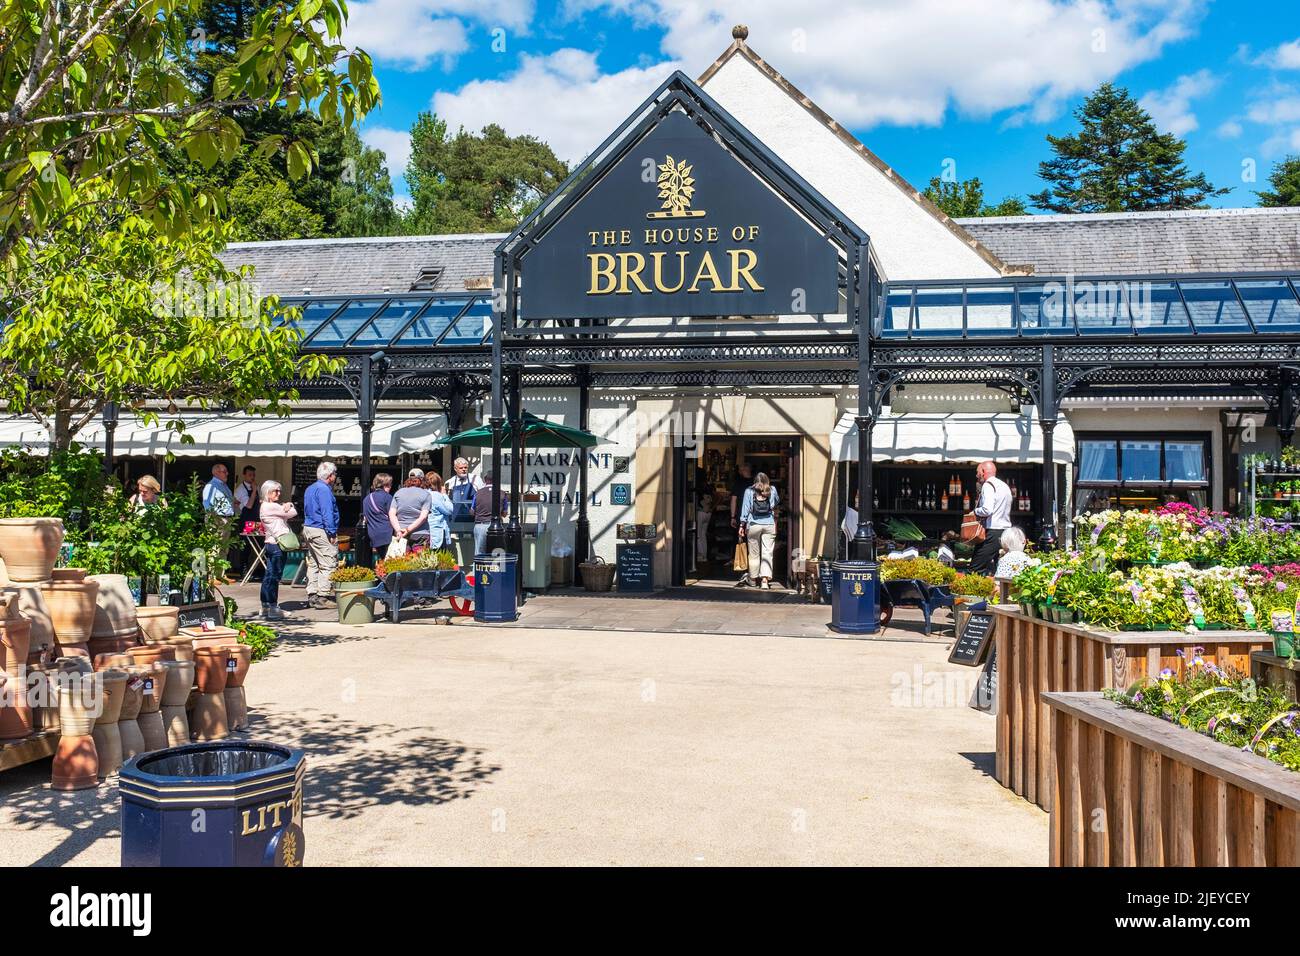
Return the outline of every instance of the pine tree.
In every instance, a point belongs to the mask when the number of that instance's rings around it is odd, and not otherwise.
[[[1182,159],[1187,143],[1169,133],[1160,133],[1149,115],[1126,90],[1106,82],[1091,95],[1075,113],[1082,127],[1077,134],[1046,137],[1056,156],[1039,164],[1039,176],[1050,185],[1029,199],[1040,209],[1061,213],[1085,213],[1203,208],[1207,199],[1230,192],[1210,184],[1203,173],[1191,174]]]
[[[1269,179],[1273,191],[1263,191],[1255,193],[1259,198],[1259,205],[1266,207],[1300,206],[1300,156],[1294,155],[1287,157],[1275,165]]]

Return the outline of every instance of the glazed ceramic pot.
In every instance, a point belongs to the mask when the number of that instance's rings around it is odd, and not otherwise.
[[[175,650],[167,644],[152,644],[128,648],[126,653],[130,656],[133,662],[139,665],[145,665],[167,660],[175,660]]]
[[[6,678],[4,687],[0,691],[0,739],[18,739],[28,736],[32,730],[32,715],[26,686],[28,648],[30,637],[30,624],[18,611],[17,603],[7,594],[0,605],[0,669]]]
[[[89,575],[86,581],[97,581],[99,585],[91,634],[94,638],[111,638],[128,639],[134,644],[140,630],[136,615],[135,597],[129,586],[126,576],[118,574]]]
[[[117,725],[122,747],[122,757],[124,761],[144,751],[145,743],[138,724],[138,718],[142,703],[145,675],[141,674],[139,668],[133,668],[128,671],[129,677],[124,687],[122,707]]]
[[[100,584],[92,579],[80,581],[50,581],[39,586],[50,616],[56,638],[60,644],[83,644],[91,637],[96,608],[96,599]]]
[[[39,585],[8,585],[9,592],[17,598],[18,610],[31,624],[31,634],[29,646],[29,655],[39,654],[47,649],[57,650],[56,637],[51,616]]]
[[[96,787],[98,778],[98,751],[92,735],[96,715],[102,708],[102,678],[97,674],[88,674],[71,666],[64,670],[60,661],[61,669],[53,675],[54,691],[59,713],[61,735],[54,758],[51,781],[52,788],[59,790],[74,790]]]
[[[230,662],[227,666],[227,678],[226,687],[239,687],[243,685],[251,665],[252,648],[247,645],[237,644],[230,647]]]
[[[94,670],[99,671],[115,668],[126,668],[131,666],[135,663],[130,655],[123,653],[99,653],[93,659]]]
[[[110,669],[99,672],[103,689],[103,707],[92,732],[99,758],[98,774],[101,779],[118,770],[122,762],[122,742],[118,725],[129,675],[122,669]]]
[[[193,740],[206,741],[225,739],[229,734],[229,726],[223,690],[209,693],[200,693],[196,695],[190,718],[190,732]]]
[[[226,646],[195,647],[196,686],[200,694],[219,695],[224,691],[227,680],[227,670],[232,650]]]
[[[83,581],[87,573],[86,569],[78,568],[54,568],[51,572],[51,579],[56,582],[68,582],[75,583]]]
[[[39,582],[49,580],[64,537],[64,529],[61,519],[50,517],[34,518],[14,518],[0,519],[0,557],[4,562],[7,575],[12,582]]]
[[[146,643],[161,642],[178,634],[179,607],[164,605],[158,606],[137,607],[135,611],[139,628]]]

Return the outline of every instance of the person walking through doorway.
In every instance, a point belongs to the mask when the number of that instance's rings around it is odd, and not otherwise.
[[[738,467],[737,475],[732,485],[729,503],[731,527],[739,532],[742,525],[740,516],[745,496],[753,481],[753,470],[751,464],[742,461]],[[750,582],[750,575],[745,571],[737,583],[737,587],[747,586]],[[742,539],[744,534],[740,532]]]
[[[769,589],[776,536],[776,510],[780,500],[778,492],[765,473],[760,472],[755,478],[752,486],[745,491],[740,519],[740,523],[748,542],[749,560],[749,585]]]
[[[1012,526],[1010,518],[1012,496],[1009,486],[997,476],[996,464],[991,461],[984,461],[977,466],[976,477],[980,485],[977,502],[974,513],[985,529],[985,537],[974,553],[971,563],[971,570],[976,574],[990,575],[994,573],[1001,549],[1001,533]]]

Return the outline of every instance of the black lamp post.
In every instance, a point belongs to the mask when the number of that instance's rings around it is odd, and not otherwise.
[[[102,419],[105,430],[105,443],[104,470],[106,475],[112,475],[114,467],[114,445],[115,431],[119,421],[119,406],[114,402],[109,402],[103,407]]]

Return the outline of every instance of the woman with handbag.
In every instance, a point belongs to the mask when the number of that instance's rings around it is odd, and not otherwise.
[[[393,539],[393,529],[389,519],[389,510],[392,503],[392,476],[386,473],[379,473],[374,476],[371,490],[362,503],[362,518],[367,536],[371,545],[371,566],[383,555]]]
[[[266,570],[262,578],[261,591],[262,617],[268,620],[282,620],[287,616],[278,604],[278,594],[281,576],[284,569],[286,551],[299,549],[300,545],[297,535],[289,528],[288,521],[299,514],[292,502],[281,503],[282,486],[278,481],[268,480],[261,484],[259,516],[264,528],[264,546],[266,558]]]
[[[765,473],[759,472],[755,478],[752,486],[745,490],[740,520],[740,524],[748,544],[749,572],[749,584],[769,590],[776,536],[776,510],[780,501],[779,494]]]

